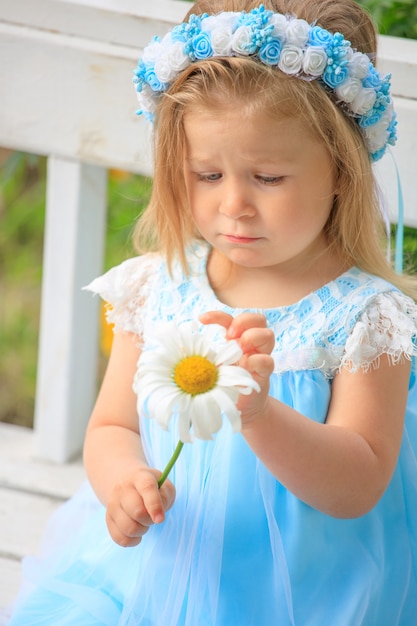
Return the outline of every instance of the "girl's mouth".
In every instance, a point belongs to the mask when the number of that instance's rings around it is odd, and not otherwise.
[[[225,234],[224,236],[226,240],[230,243],[239,244],[250,244],[258,241],[261,239],[258,237],[249,237],[234,235],[229,234]]]

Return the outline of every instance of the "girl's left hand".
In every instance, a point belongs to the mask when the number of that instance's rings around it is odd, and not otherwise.
[[[244,313],[234,317],[222,311],[211,311],[201,315],[199,319],[204,324],[219,324],[227,330],[226,337],[231,340],[236,340],[239,344],[243,353],[238,365],[246,369],[260,385],[261,389],[260,393],[253,392],[247,396],[240,394],[237,407],[241,412],[242,425],[259,418],[265,413],[268,402],[269,384],[274,364],[271,353],[275,344],[275,338],[272,330],[267,328],[266,318],[262,314]]]

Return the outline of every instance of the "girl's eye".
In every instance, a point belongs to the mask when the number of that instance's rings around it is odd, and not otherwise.
[[[257,178],[261,183],[268,185],[276,185],[283,181],[283,177],[281,176],[268,176],[258,175]]]
[[[215,182],[221,179],[221,174],[219,173],[209,173],[207,174],[197,174],[198,178],[199,181],[206,182]]]

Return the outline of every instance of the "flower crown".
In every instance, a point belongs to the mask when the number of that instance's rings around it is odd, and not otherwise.
[[[134,72],[134,81],[140,106],[137,114],[143,114],[152,123],[159,97],[168,90],[179,74],[193,63],[215,57],[251,57],[264,64],[277,68],[288,75],[307,80],[318,80],[326,90],[334,92],[336,101],[347,114],[355,118],[364,136],[372,162],[382,158],[388,144],[394,145],[396,140],[396,118],[390,93],[390,74],[384,77],[379,74],[367,55],[354,50],[341,33],[333,34],[317,25],[310,25],[307,21],[266,10],[262,5],[248,12],[223,12],[216,15],[191,15],[188,21],[176,26],[162,38],[156,37],[146,46]]]

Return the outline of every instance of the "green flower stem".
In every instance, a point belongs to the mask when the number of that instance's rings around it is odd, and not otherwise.
[[[160,488],[165,481],[174,465],[180,454],[184,444],[182,441],[179,441],[172,456],[167,465],[165,469],[161,475],[158,481],[158,488]]]

